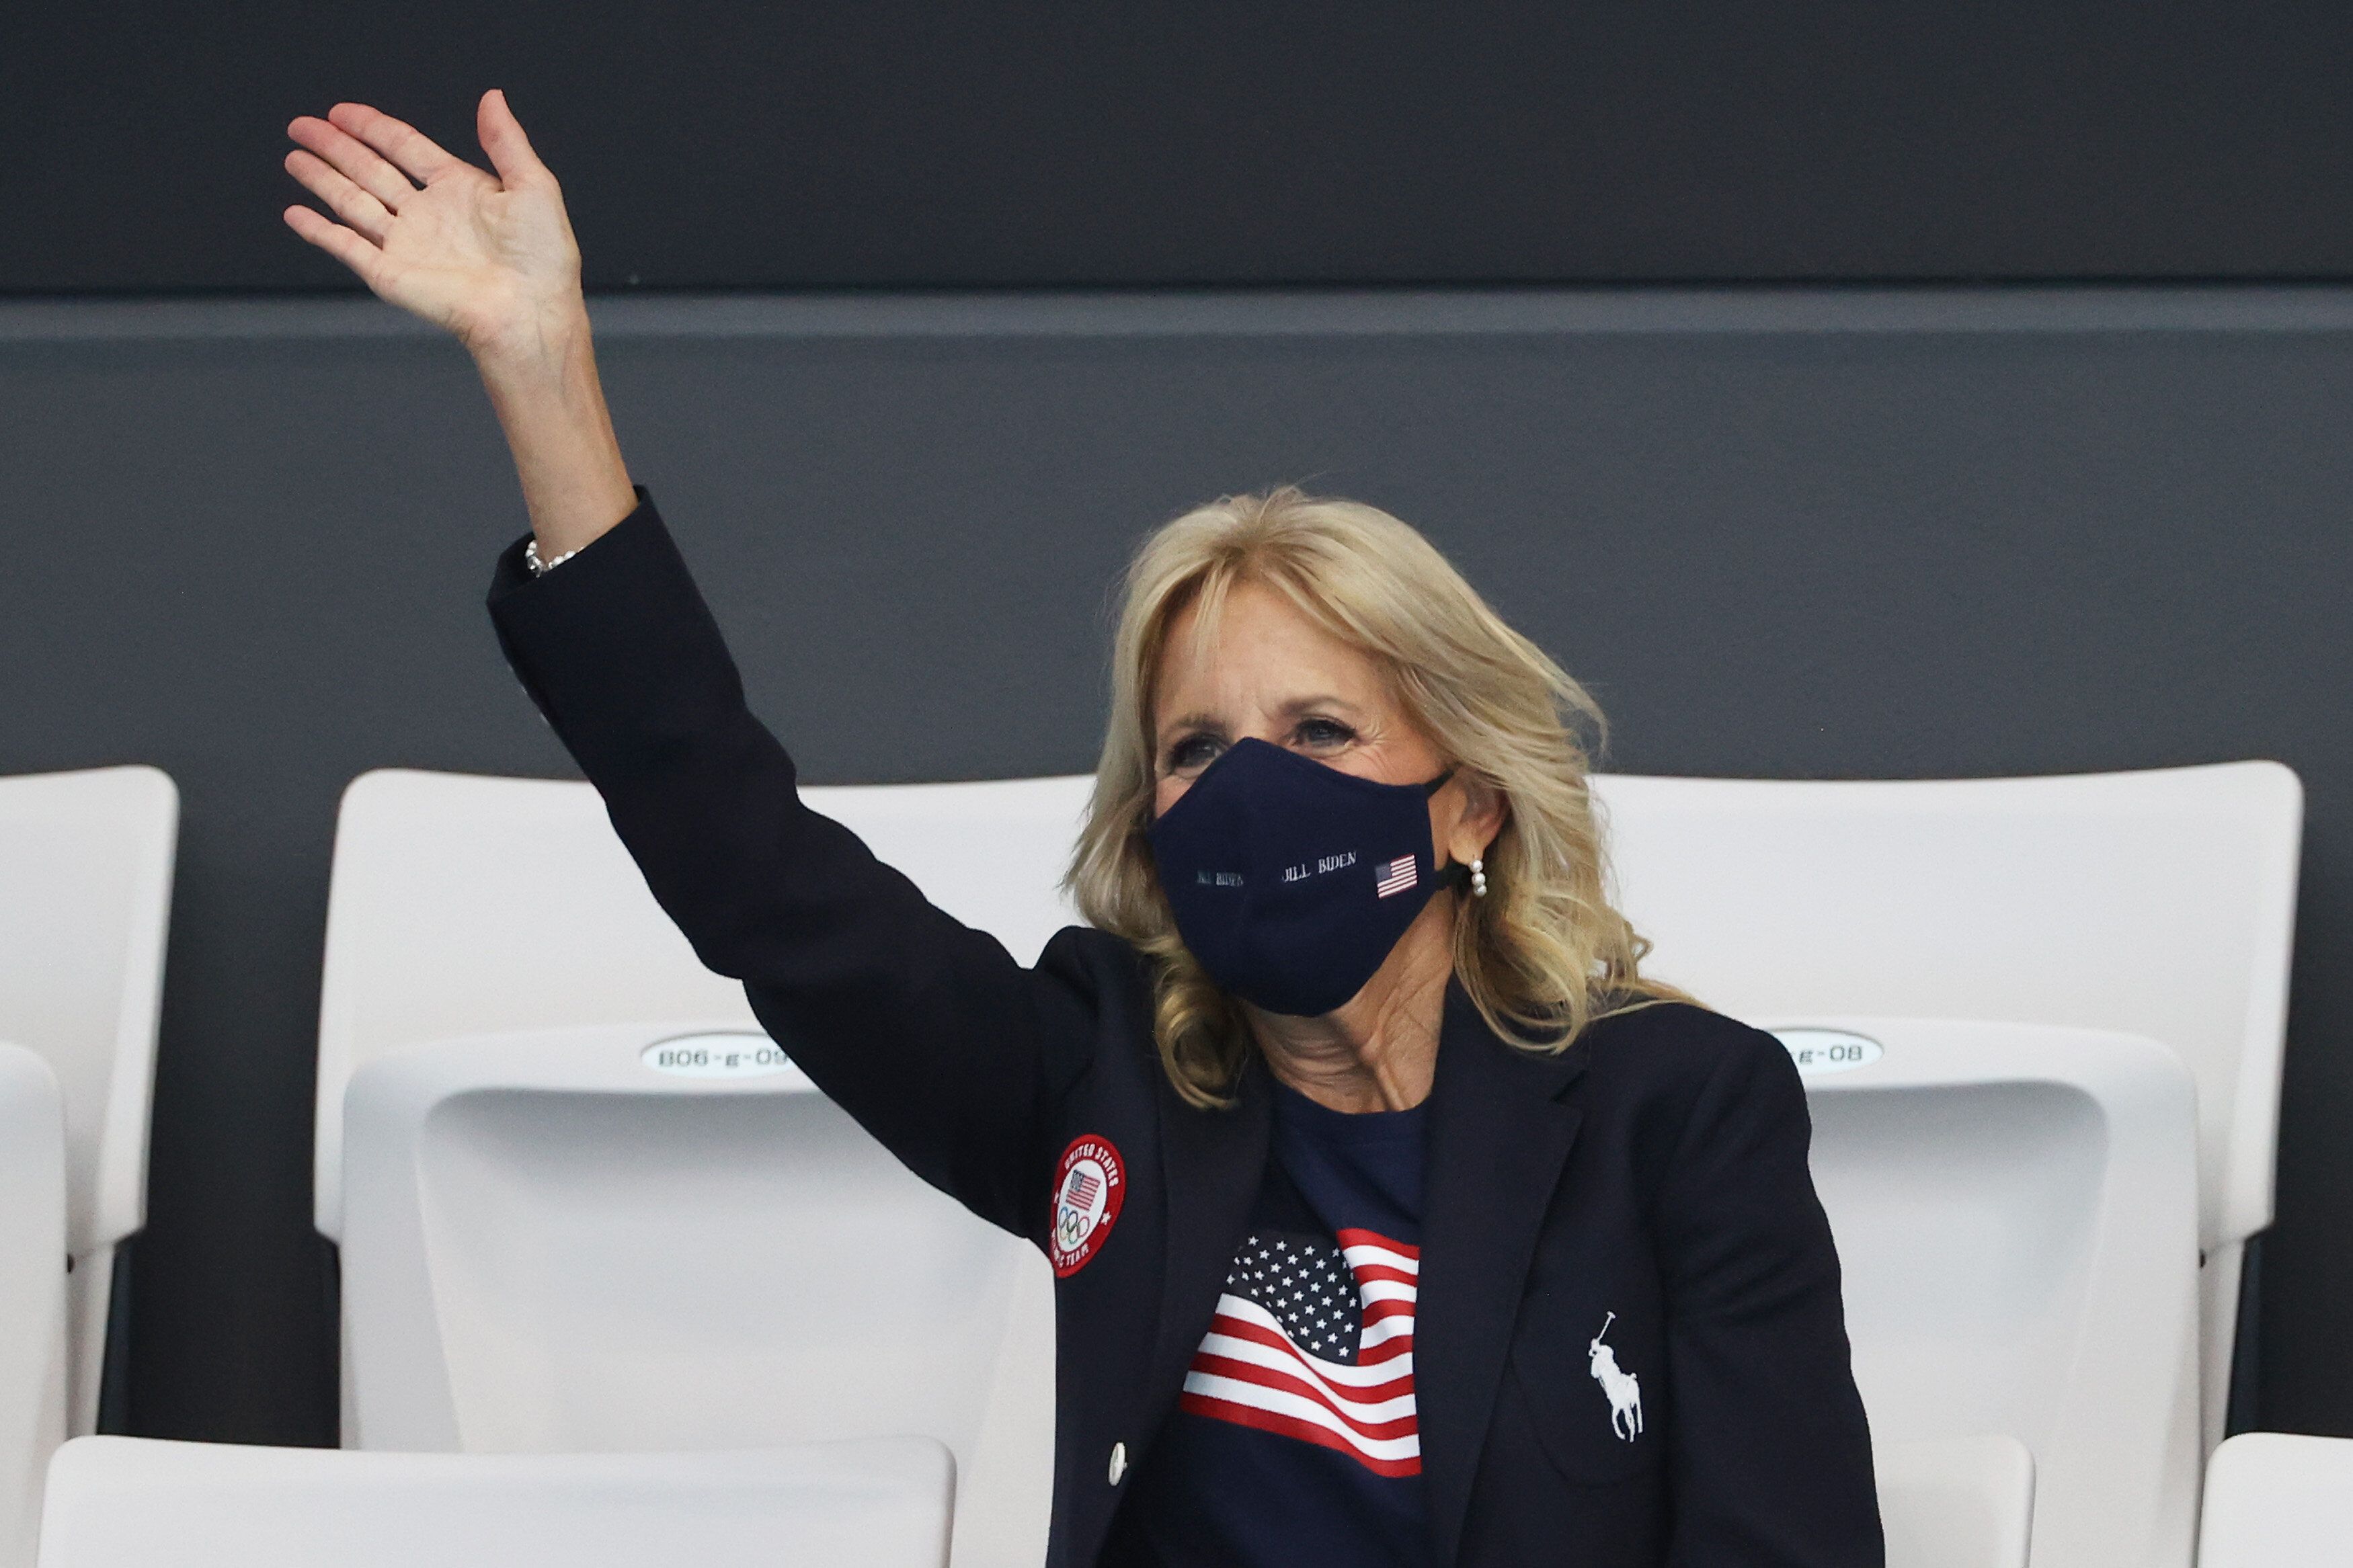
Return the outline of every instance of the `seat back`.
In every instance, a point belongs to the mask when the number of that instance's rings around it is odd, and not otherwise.
[[[177,794],[167,775],[149,766],[126,766],[0,779],[0,1035],[35,1051],[50,1063],[65,1102],[69,1241],[77,1256],[131,1236],[143,1224],[148,1125],[177,826]]]
[[[626,1025],[479,1037],[395,1052],[360,1069],[348,1089],[343,1270],[351,1442],[368,1448],[525,1451],[737,1447],[917,1432],[941,1440],[958,1461],[955,1562],[964,1565],[1034,1563],[1045,1548],[1053,1429],[1053,1303],[1050,1271],[1028,1243],[987,1226],[904,1169],[758,1035]]]
[[[89,1432],[95,1424],[115,1247],[144,1225],[150,1107],[178,820],[177,791],[166,774],[150,766],[123,766],[0,779],[0,1036],[40,1055],[53,1071],[63,1105],[67,1247],[75,1262],[69,1288],[68,1408],[70,1429]]]
[[[729,1568],[856,1563],[864,1568],[938,1568],[944,1562],[952,1466],[940,1447],[915,1437],[754,1452],[506,1456],[385,1454],[95,1436],[67,1444],[49,1468],[39,1568],[634,1568],[664,1563]]]
[[[2034,1483],[2033,1459],[2023,1444],[2004,1436],[1874,1443],[1874,1459],[1888,1568],[2025,1568],[2029,1552]]]
[[[2291,1568],[2344,1563],[2353,1552],[2353,1439],[2262,1432],[2242,1434],[2221,1444],[2207,1467],[2198,1568]]]
[[[343,1244],[347,1435],[368,1447],[574,1448],[735,1447],[860,1432],[922,1431],[949,1443],[965,1467],[955,1536],[959,1565],[1029,1561],[1043,1550],[1051,1447],[1052,1294],[1043,1258],[924,1186],[781,1062],[736,1079],[660,1071],[643,1057],[647,1046],[688,1030],[754,1029],[738,985],[706,973],[645,889],[586,784],[379,773],[354,783],[339,828],[322,1034],[320,1227]],[[944,909],[998,937],[1025,963],[1071,917],[1058,887],[1091,780],[807,790],[809,804],[847,823]]]
[[[322,991],[314,1167],[316,1226],[332,1239],[340,1236],[343,1086],[361,1065],[392,1049],[459,1036],[561,1026],[682,1019],[753,1023],[740,984],[707,972],[647,889],[588,784],[385,769],[362,775],[345,790],[336,836]],[[1072,916],[1058,887],[1092,780],[1074,777],[986,783],[810,788],[802,793],[812,807],[844,821],[949,912],[999,937],[1025,963]]]
[[[66,1195],[63,1109],[55,1076],[45,1059],[20,1047],[0,1042],[0,1568],[27,1568],[33,1561],[43,1473],[52,1452],[66,1436]]]
[[[1744,1017],[1833,1012],[2058,1024],[2144,1035],[2171,1048],[2197,1077],[2200,1104],[2201,1239],[2207,1247],[2247,1237],[2271,1223],[2279,1083],[2301,826],[2301,787],[2290,769],[2261,762],[2104,774],[1961,781],[1799,782],[1606,776],[1594,782],[1607,814],[1621,906],[1656,946],[1649,967],[1718,1008]]]
[[[2301,824],[2301,785],[2284,766],[2255,762],[2120,773],[1970,781],[1800,782],[1602,776],[1593,782],[1608,824],[1621,907],[1656,947],[1646,967],[1718,1009],[1747,1019],[1849,1013],[2059,1024],[2146,1036],[2171,1049],[2196,1077],[2199,1100],[2203,1386],[2208,1442],[2219,1440],[2235,1320],[2241,1244],[2271,1223],[2280,1075]]]
[[[1820,1072],[1810,1082],[1813,1176],[1838,1245],[1854,1376],[1882,1443],[2016,1441],[2032,1455],[2034,1558],[2047,1568],[2188,1568],[2193,1541],[2198,1476],[2198,1310],[2195,1272],[2196,1108],[2190,1075],[2165,1047],[2138,1037],[2042,1025],[1849,1017],[1782,1037],[1799,1057],[1831,1058],[1841,1070]]]

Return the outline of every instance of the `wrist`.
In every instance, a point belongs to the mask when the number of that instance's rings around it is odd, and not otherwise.
[[[485,384],[496,396],[501,391],[525,392],[577,384],[580,369],[593,363],[593,342],[585,300],[577,298],[523,316],[495,330],[463,339]]]

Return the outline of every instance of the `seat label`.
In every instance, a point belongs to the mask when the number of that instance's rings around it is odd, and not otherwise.
[[[1880,1060],[1884,1052],[1880,1043],[1866,1037],[1846,1031],[1821,1028],[1794,1027],[1773,1031],[1802,1075],[1814,1076],[1847,1072],[1870,1066]]]
[[[747,1032],[712,1032],[673,1037],[651,1043],[638,1054],[642,1066],[668,1076],[696,1079],[744,1079],[768,1076],[791,1070],[793,1066],[784,1050],[765,1034]]]

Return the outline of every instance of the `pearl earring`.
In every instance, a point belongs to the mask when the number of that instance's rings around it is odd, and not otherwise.
[[[1468,863],[1473,897],[1483,898],[1489,893],[1482,858],[1474,858]]]

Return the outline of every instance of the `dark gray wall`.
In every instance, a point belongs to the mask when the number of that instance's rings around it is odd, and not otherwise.
[[[2353,292],[1675,293],[625,301],[600,307],[608,383],[632,468],[659,496],[744,664],[754,699],[821,781],[941,778],[1082,770],[1096,742],[1106,584],[1142,530],[1214,492],[1289,479],[1372,500],[1423,525],[1520,625],[1594,684],[1616,720],[1615,767],[1670,773],[1871,776],[2040,773],[2276,756],[2304,775],[2310,819],[2274,1237],[2261,1339],[2260,1418],[2283,1427],[2353,1435],[2353,991],[2342,962],[2353,926]],[[326,1441],[332,1433],[332,1332],[326,1263],[309,1229],[310,1066],[327,859],[338,789],[358,771],[388,764],[556,774],[567,764],[500,664],[479,603],[493,551],[522,527],[496,430],[461,355],[373,305],[9,306],[0,329],[0,771],[152,761],[180,781],[185,811],[154,1129],[151,1226],[138,1254],[130,1417],[141,1432],[210,1437]]]
[[[0,84],[0,291],[351,289],[338,265],[286,236],[276,213],[299,193],[280,171],[286,121],[347,96],[387,108],[471,158],[475,101],[500,85],[566,186],[594,287],[655,289],[895,285],[2353,278],[2353,8],[2337,0],[1541,0],[1150,3],[685,0],[411,0],[382,6],[298,0],[41,5],[11,6]]]

